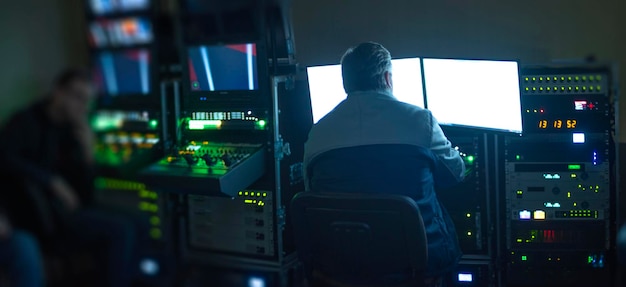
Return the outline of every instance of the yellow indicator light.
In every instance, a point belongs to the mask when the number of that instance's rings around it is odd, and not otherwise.
[[[207,141],[203,141],[203,145],[207,145],[210,143]]]
[[[545,211],[541,210],[536,210],[535,212],[534,210],[533,218],[536,220],[545,220],[546,216]]]
[[[532,90],[535,91],[536,91],[536,87],[533,87]]]
[[[249,192],[245,191],[247,192],[244,192],[244,195],[247,196],[249,195]]]
[[[525,111],[528,113],[531,111],[528,109]]]
[[[259,193],[258,191],[256,194],[257,197],[260,197],[261,195],[260,191]]]
[[[267,193],[263,193],[263,195],[261,196],[266,197],[267,195]]]
[[[573,206],[576,207],[577,205],[576,201],[575,203],[574,201]]]
[[[561,77],[561,81],[565,81],[565,77]]]
[[[519,238],[516,240],[518,243],[522,243],[523,240]]]
[[[244,199],[244,203],[248,204],[252,204],[254,202],[250,199],[246,199],[245,201]]]
[[[257,203],[257,200],[253,200],[252,203],[255,204]]]
[[[561,91],[565,91],[565,87],[561,87]]]
[[[571,198],[571,192],[567,192],[567,198]]]
[[[526,86],[525,91],[529,91],[529,87],[527,87]]]
[[[525,81],[528,82],[529,80],[529,78],[527,77],[525,77]]]
[[[572,79],[571,75],[569,78],[568,76],[568,81],[571,81]]]
[[[468,212],[466,215],[467,218],[470,218],[471,216],[470,212],[469,214]]]
[[[599,86],[596,86],[596,90],[599,91],[601,91],[601,86],[597,85]]]
[[[264,204],[264,202],[262,201],[258,201],[258,205],[261,206],[265,205]]]
[[[593,91],[594,89],[593,85],[592,87],[591,85],[589,88],[590,91]]]
[[[571,176],[571,178],[575,178],[578,176],[574,173],[572,173]]]
[[[574,90],[579,91],[580,88],[578,86],[574,88],[576,89]]]
[[[238,193],[239,196],[242,196],[243,194],[242,190],[241,192],[240,190]]]
[[[579,183],[578,188],[582,188],[582,184],[580,184]]]
[[[556,81],[559,79],[556,77],[554,77],[553,80]]]
[[[470,231],[468,231],[467,234],[467,236],[472,236],[472,232]]]
[[[552,89],[550,87],[546,87],[546,90],[549,91]],[[542,88],[539,89],[542,90]]]
[[[536,77],[534,77],[533,76],[532,81],[536,81]]]
[[[543,77],[539,77],[539,81],[543,81]]]

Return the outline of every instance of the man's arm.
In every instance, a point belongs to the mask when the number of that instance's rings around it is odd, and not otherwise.
[[[431,120],[432,134],[430,150],[435,154],[435,167],[434,174],[435,184],[437,187],[444,188],[452,186],[462,181],[465,174],[465,165],[458,151],[453,148],[450,142],[446,137],[435,118],[431,114],[430,116]]]

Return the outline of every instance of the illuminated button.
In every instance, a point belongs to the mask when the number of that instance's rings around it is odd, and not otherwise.
[[[522,220],[530,220],[531,218],[531,212],[527,210],[523,210],[519,212],[519,219]]]
[[[546,215],[545,211],[541,210],[536,210],[535,212],[534,210],[533,218],[536,220],[544,220],[546,219]]]

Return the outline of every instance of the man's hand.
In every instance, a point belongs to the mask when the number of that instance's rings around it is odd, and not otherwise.
[[[73,189],[63,179],[59,177],[53,177],[51,184],[51,189],[54,194],[65,206],[69,211],[74,211],[79,208],[80,204],[79,199],[77,195]]]
[[[0,240],[2,240],[6,239],[10,237],[12,232],[12,228],[11,225],[5,215],[0,214]]]

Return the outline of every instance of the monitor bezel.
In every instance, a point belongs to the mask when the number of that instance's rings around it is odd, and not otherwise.
[[[428,59],[443,60],[453,60],[476,61],[506,62],[514,62],[517,64],[518,82],[518,87],[520,99],[520,110],[519,110],[521,122],[521,130],[516,131],[494,128],[476,126],[453,124],[437,122],[439,125],[454,129],[475,130],[479,132],[486,132],[499,134],[516,135],[523,135],[524,120],[522,111],[523,111],[522,83],[521,74],[522,68],[519,59],[498,59],[490,58],[492,59],[480,58],[461,58],[439,57],[421,57],[422,76],[424,93],[424,101],[425,109],[431,110],[428,107],[428,96],[426,84],[426,75],[424,63],[424,60]]]

